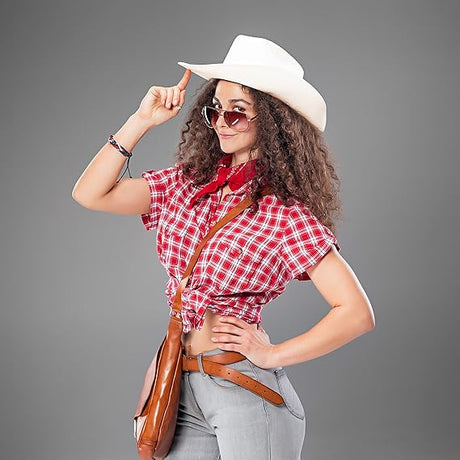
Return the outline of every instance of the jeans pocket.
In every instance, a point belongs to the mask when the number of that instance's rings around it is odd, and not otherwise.
[[[279,392],[283,398],[286,406],[290,413],[296,417],[303,420],[305,417],[305,413],[304,408],[300,399],[288,377],[284,368],[278,368],[274,370],[274,371],[278,385]]]

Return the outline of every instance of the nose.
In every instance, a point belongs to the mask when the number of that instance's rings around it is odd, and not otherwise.
[[[227,125],[224,118],[223,113],[219,113],[218,116],[216,123],[216,126],[219,126],[220,128],[225,127],[227,127]]]

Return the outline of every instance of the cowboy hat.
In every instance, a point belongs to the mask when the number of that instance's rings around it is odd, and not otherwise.
[[[240,83],[267,93],[281,100],[305,117],[322,132],[326,125],[326,104],[322,96],[310,83],[303,79],[304,71],[300,64],[286,51],[274,42],[264,38],[245,35],[238,35],[234,40],[223,62],[215,64],[191,64],[183,62],[178,62],[179,65],[208,80],[214,78]]]

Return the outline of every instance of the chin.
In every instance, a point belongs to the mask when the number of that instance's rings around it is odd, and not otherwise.
[[[233,149],[230,150],[228,147],[226,148],[222,146],[220,147],[222,152],[226,154],[233,154],[235,150]]]

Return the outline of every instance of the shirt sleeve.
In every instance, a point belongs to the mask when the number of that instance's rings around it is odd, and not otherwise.
[[[281,246],[281,255],[283,263],[287,270],[292,273],[292,277],[300,281],[307,281],[311,279],[305,270],[311,267],[321,260],[327,253],[334,244],[339,251],[340,246],[336,237],[328,227],[322,224],[310,210],[304,205],[295,205],[291,207]]]
[[[150,196],[151,200],[150,204],[150,208],[148,212],[140,215],[143,224],[144,224],[146,231],[151,231],[157,227],[161,211],[169,195],[175,188],[179,179],[179,167],[177,163],[175,166],[158,170],[147,170],[142,172],[141,175],[147,182],[150,192]]]

